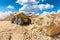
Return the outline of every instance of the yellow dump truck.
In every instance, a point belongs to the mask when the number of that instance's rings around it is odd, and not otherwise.
[[[23,12],[19,12],[14,14],[13,15],[11,19],[11,23],[15,23],[14,22],[17,24],[23,25],[28,24],[28,26],[31,22],[31,21],[30,17],[32,16],[26,16]]]

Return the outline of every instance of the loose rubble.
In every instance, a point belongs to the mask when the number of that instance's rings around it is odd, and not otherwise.
[[[0,21],[0,40],[60,40],[60,33],[59,35],[60,31],[60,13],[59,15],[60,12],[56,13],[58,14],[51,14],[47,16],[35,16],[31,19],[33,20],[31,24],[26,26],[19,25],[15,24],[13,24],[9,21]]]

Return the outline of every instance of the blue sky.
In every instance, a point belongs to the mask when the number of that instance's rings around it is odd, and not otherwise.
[[[28,11],[34,13],[42,14],[43,13],[53,12],[53,13],[58,11],[59,9],[60,11],[60,0],[0,0],[0,14],[2,15],[3,12],[9,12],[7,13],[12,12],[17,12],[22,11],[27,12]],[[0,15],[0,17],[1,17],[1,16]]]
[[[15,2],[17,1],[15,0],[0,0],[0,11],[18,11],[18,10],[21,6]],[[8,9],[7,6],[10,5],[14,6],[14,9]]]
[[[19,4],[15,2],[18,0],[0,0],[0,11],[19,11],[19,8],[23,7]],[[42,10],[45,11],[58,11],[56,10],[60,9],[60,0],[45,0],[44,2],[40,1],[39,4],[44,4],[48,3],[49,4],[54,5],[54,8],[46,10]],[[7,6],[10,5],[14,6],[14,9],[8,9]]]

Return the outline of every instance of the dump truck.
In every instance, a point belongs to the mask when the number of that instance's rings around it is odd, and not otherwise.
[[[28,16],[26,15],[22,12],[20,12],[13,14],[13,15],[11,19],[11,23],[16,23],[17,24],[24,25],[28,24],[28,26],[31,22],[31,18],[30,17],[32,16]]]

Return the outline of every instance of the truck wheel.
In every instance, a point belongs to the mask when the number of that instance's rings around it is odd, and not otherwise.
[[[11,18],[11,23],[14,23],[15,18]]]
[[[18,18],[15,18],[15,23],[18,24]]]
[[[31,24],[31,20],[32,19],[28,18],[28,25]]]
[[[18,24],[21,25],[23,25],[23,18],[19,18],[18,20]]]

